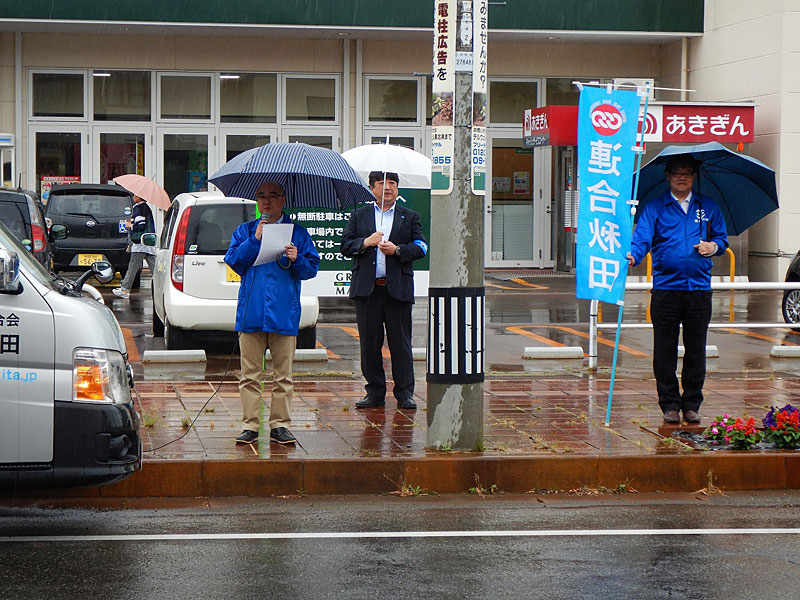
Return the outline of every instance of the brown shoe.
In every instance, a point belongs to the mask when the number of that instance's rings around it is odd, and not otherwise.
[[[701,419],[699,414],[695,411],[691,410],[683,410],[683,416],[684,420],[688,423],[699,423]]]
[[[675,410],[667,411],[663,413],[663,419],[665,423],[676,424],[680,424],[681,420],[680,416],[679,411]]]

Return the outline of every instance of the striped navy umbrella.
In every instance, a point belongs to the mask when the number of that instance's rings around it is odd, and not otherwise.
[[[224,165],[208,180],[220,189],[227,196],[256,199],[256,191],[263,182],[272,181],[279,183],[284,189],[287,208],[322,208],[338,210],[353,208],[356,204],[374,201],[374,197],[355,171],[340,154],[330,150],[301,143],[272,143],[240,153]]]

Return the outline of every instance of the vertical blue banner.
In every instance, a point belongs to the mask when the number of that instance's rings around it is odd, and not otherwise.
[[[640,99],[635,91],[615,90],[587,86],[581,89],[578,118],[578,167],[580,186],[580,201],[577,225],[576,294],[578,298],[595,299],[610,303],[620,303],[623,297],[628,264],[626,256],[630,248],[632,229],[629,203],[631,194]]]

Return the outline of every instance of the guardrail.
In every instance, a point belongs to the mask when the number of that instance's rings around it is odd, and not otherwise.
[[[735,255],[731,248],[727,248],[725,251],[725,255],[729,256],[729,273],[730,281],[735,281],[735,264],[736,262]],[[652,258],[651,253],[647,253],[645,258],[646,266],[646,282],[652,282]]]
[[[727,290],[731,292],[757,290],[787,290],[800,289],[800,282],[715,282],[711,283],[711,290]],[[618,323],[600,323],[598,318],[599,310],[599,300],[592,300],[590,304],[589,339],[589,350],[588,354],[590,370],[597,370],[597,364],[598,330],[603,329],[616,329]],[[730,322],[716,323],[709,323],[709,328],[730,328],[753,329],[776,328],[792,328],[798,325],[783,322],[771,323],[760,323],[754,322],[734,323]],[[628,282],[625,287],[626,291],[640,291],[652,289],[652,282]],[[623,323],[619,327],[625,329],[634,329],[653,328],[651,323]]]

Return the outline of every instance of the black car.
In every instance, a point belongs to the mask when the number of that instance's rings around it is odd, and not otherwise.
[[[4,223],[21,242],[46,269],[52,269],[52,254],[51,245],[47,237],[47,230],[44,219],[41,213],[39,204],[34,193],[26,190],[20,189],[16,190],[0,190],[0,222]]]
[[[55,272],[83,270],[95,261],[104,260],[110,262],[115,270],[125,274],[130,256],[126,250],[129,241],[126,223],[132,216],[132,194],[120,186],[97,184],[68,184],[52,186],[44,214],[48,227],[61,223],[68,228],[68,236],[60,240],[53,240],[53,267]]]
[[[782,305],[782,311],[785,322],[790,323],[800,323],[800,288],[793,290],[785,290]],[[798,251],[787,269],[785,280],[787,282],[800,282],[800,251]]]

